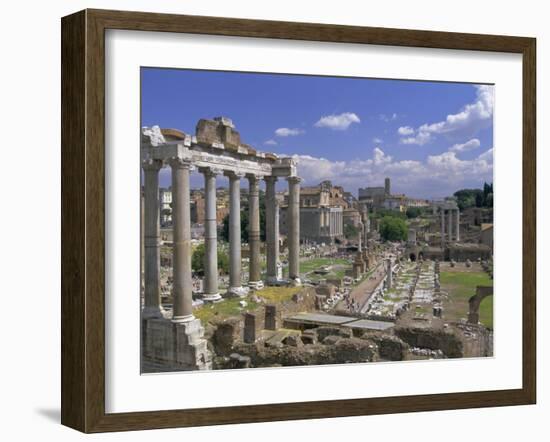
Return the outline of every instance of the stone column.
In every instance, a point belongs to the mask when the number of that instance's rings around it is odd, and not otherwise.
[[[203,300],[207,302],[212,302],[219,301],[221,297],[218,290],[218,278],[217,239],[216,204],[216,176],[220,171],[210,168],[201,168],[200,172],[204,174],[205,182],[205,246],[204,265],[205,275],[204,279]]]
[[[445,246],[445,210],[442,208],[440,208],[441,224],[440,230],[441,240],[441,244],[442,250]]]
[[[158,160],[146,160],[142,162],[142,166],[144,173],[144,226],[143,230],[144,254],[144,303],[142,315],[143,319],[156,318],[162,318],[162,312],[160,302],[160,223],[159,196],[159,172],[162,166],[162,161]]]
[[[457,207],[456,212],[456,220],[455,233],[456,241],[459,242],[460,240],[460,211]]]
[[[363,248],[362,240],[363,234],[363,228],[364,230],[363,222],[361,221],[359,221],[358,228],[359,231],[358,236],[358,251],[361,252],[362,252]]]
[[[169,161],[172,169],[172,213],[173,235],[173,314],[172,321],[178,323],[188,322],[195,319],[192,312],[192,268],[191,261],[192,255],[190,209],[190,193],[189,176],[191,167],[189,163],[176,158]]]
[[[271,176],[265,176],[266,186],[266,245],[267,277],[266,279],[268,284],[273,284],[277,282],[277,269],[279,254],[279,232],[278,215],[279,209],[276,197],[276,187],[277,177]]]
[[[389,291],[392,287],[393,283],[392,262],[391,257],[386,260],[386,267],[387,265],[386,272],[386,287]]]
[[[229,235],[230,275],[229,287],[228,292],[233,295],[240,296],[246,296],[247,290],[241,285],[241,232],[240,180],[244,175],[231,172],[224,173],[229,179],[229,193],[230,201],[229,224]]]
[[[261,278],[260,249],[260,224],[259,201],[259,178],[254,175],[248,175],[247,177],[249,181],[249,223],[248,227],[249,257],[249,287],[257,289],[261,289],[263,285]]]
[[[450,209],[448,211],[448,235],[449,243],[453,241],[453,211],[454,210]]]
[[[289,185],[288,214],[288,226],[289,224],[287,243],[288,241],[289,254],[288,258],[289,264],[289,279],[296,285],[302,284],[299,277],[299,262],[300,240],[300,185],[301,179],[298,177],[290,177],[287,178]]]

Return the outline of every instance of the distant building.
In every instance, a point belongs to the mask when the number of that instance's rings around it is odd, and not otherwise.
[[[205,220],[205,202],[203,190],[193,189],[192,188],[190,197],[191,199],[191,224],[199,224],[203,225]]]
[[[358,228],[361,222],[361,214],[358,209],[352,208],[350,208],[343,211],[343,215],[344,225],[351,225]]]
[[[382,204],[383,208],[389,210],[393,210],[397,211],[402,212],[406,211],[407,207],[406,203],[407,197],[402,194],[400,195],[390,195],[385,198]]]
[[[385,199],[391,195],[391,183],[390,178],[385,178],[385,183],[384,187],[374,187],[358,188],[358,197],[359,201],[367,204],[369,208],[382,208],[384,204]]]
[[[320,243],[334,243],[335,240],[343,237],[343,212],[349,205],[344,196],[344,191],[342,187],[338,186],[333,186],[330,181],[325,181],[316,186],[303,187],[300,192],[300,237],[302,241],[308,241]],[[288,230],[286,209],[288,205],[287,195],[280,211],[280,229],[282,234],[286,234]]]
[[[171,207],[172,199],[172,193],[171,188],[159,188],[159,197],[160,219],[160,223],[162,227],[171,225],[172,221],[172,211]]]
[[[491,223],[482,223],[481,226],[480,239],[480,243],[489,246],[492,250],[493,248],[493,224]]]
[[[390,178],[385,178],[384,187],[373,187],[359,188],[358,191],[359,202],[367,205],[369,209],[380,209],[393,210],[402,212],[406,211],[408,207],[430,207],[430,201],[423,199],[411,198],[403,194],[391,194],[391,182]]]

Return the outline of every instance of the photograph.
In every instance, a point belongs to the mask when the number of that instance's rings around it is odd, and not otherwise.
[[[140,293],[135,293],[141,314],[141,374],[209,370],[219,370],[376,363],[433,364],[442,359],[493,358],[494,327],[493,318],[493,176],[495,84],[376,78],[187,69],[141,66],[140,77],[140,153],[140,183],[131,197],[140,199]]]

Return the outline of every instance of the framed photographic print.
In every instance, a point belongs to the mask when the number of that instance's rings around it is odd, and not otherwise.
[[[95,10],[85,10],[62,19],[62,423],[85,432],[96,432],[529,404],[536,401],[535,288],[536,274],[535,42],[532,38]]]

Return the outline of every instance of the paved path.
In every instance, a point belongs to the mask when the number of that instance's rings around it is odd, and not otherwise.
[[[378,264],[372,275],[363,281],[350,292],[350,299],[354,300],[359,306],[359,310],[361,310],[372,294],[374,290],[382,281],[385,277],[385,270],[384,270],[383,262]],[[344,299],[338,304],[337,309],[348,310]]]

